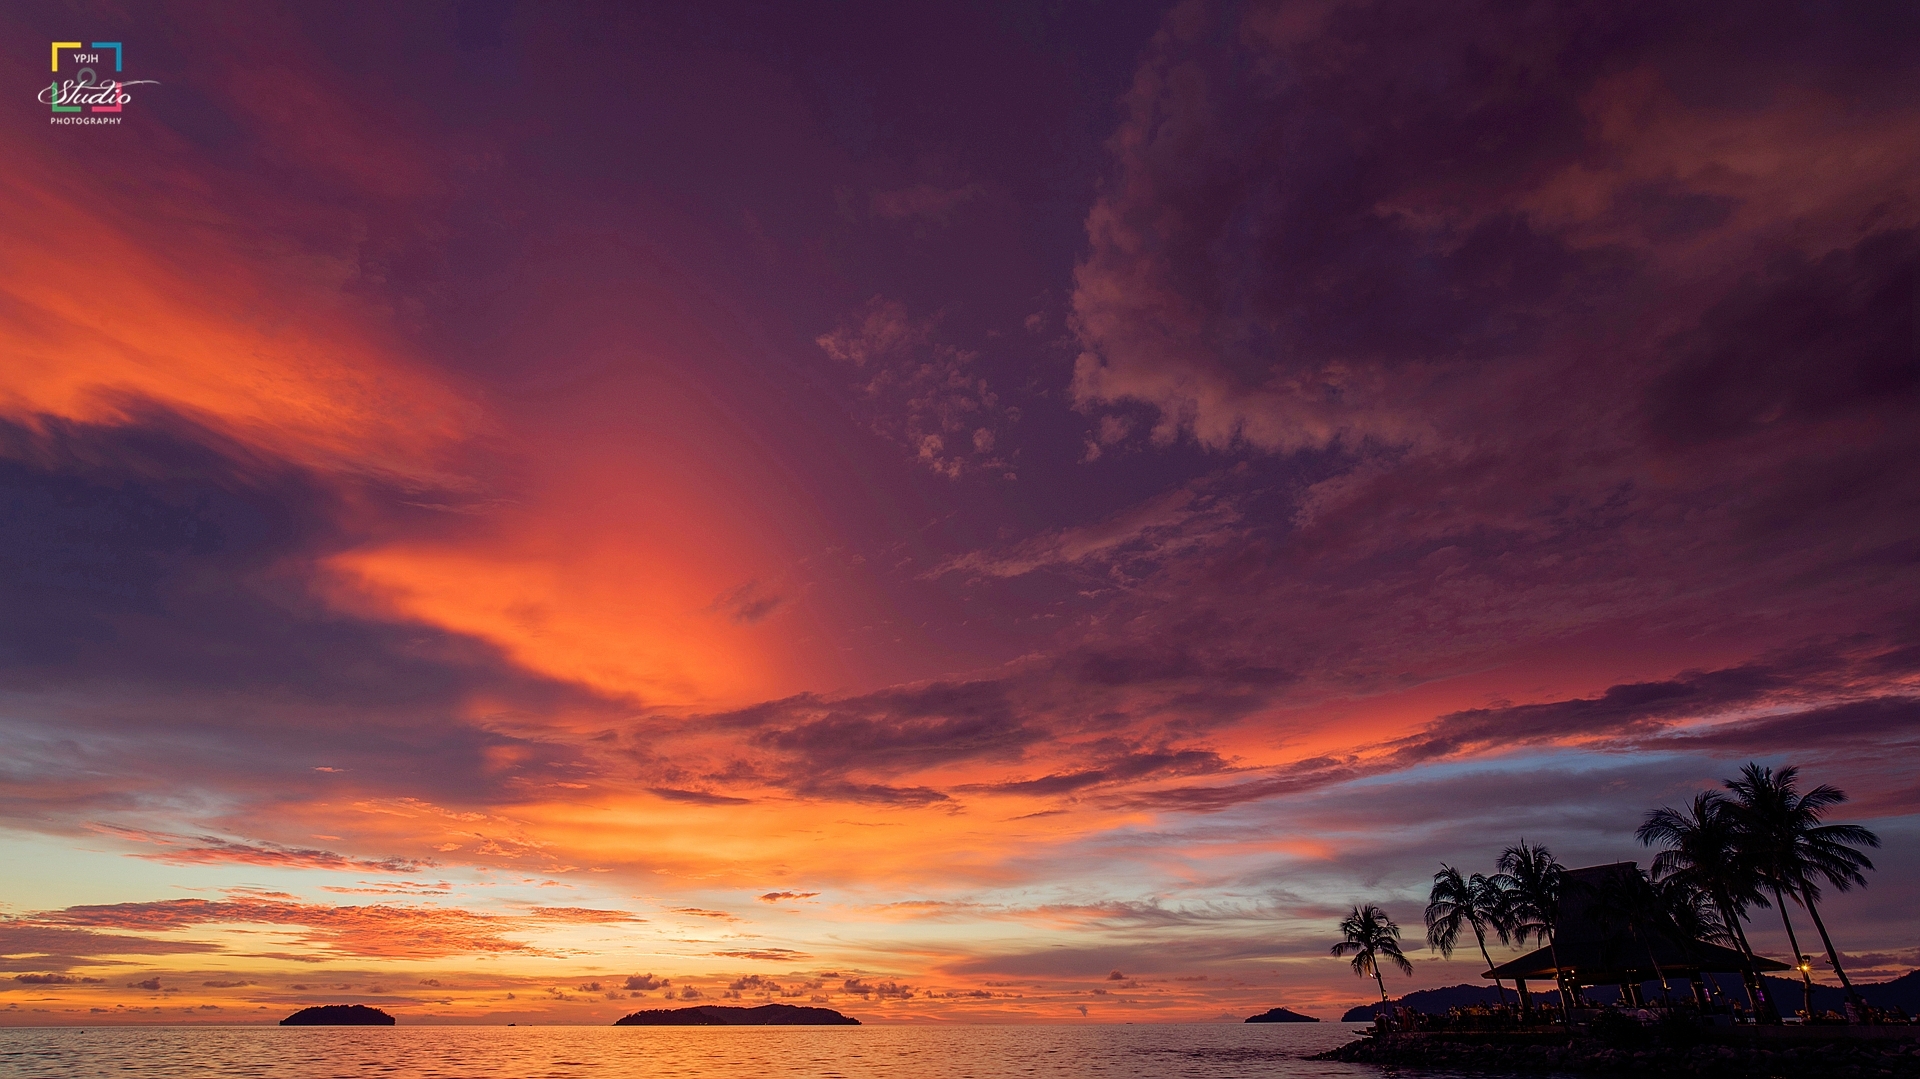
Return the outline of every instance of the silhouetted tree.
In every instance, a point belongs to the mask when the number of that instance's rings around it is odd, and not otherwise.
[[[1817,910],[1821,879],[1842,891],[1867,883],[1862,871],[1874,868],[1870,859],[1855,847],[1879,847],[1878,836],[1858,825],[1820,823],[1827,810],[1848,800],[1840,789],[1824,784],[1802,794],[1797,789],[1798,767],[1788,765],[1778,771],[1749,762],[1738,779],[1724,781],[1735,798],[1733,812],[1743,850],[1776,900],[1798,964],[1800,953],[1782,894],[1793,895],[1812,918],[1833,966],[1851,1001],[1862,1002],[1843,969],[1838,953]],[[1804,965],[1802,969],[1811,1003],[1811,978]]]
[[[1511,939],[1505,923],[1506,901],[1501,888],[1495,880],[1478,873],[1465,877],[1456,869],[1443,863],[1441,871],[1435,874],[1425,915],[1428,942],[1444,956],[1450,956],[1460,934],[1463,924],[1471,928],[1489,969],[1493,967],[1486,945],[1486,930],[1492,927],[1503,943]],[[1496,985],[1503,1005],[1506,1001],[1503,983],[1496,977]]]
[[[1399,942],[1400,929],[1383,909],[1371,903],[1363,906],[1356,905],[1339,926],[1344,938],[1332,946],[1331,954],[1336,957],[1353,956],[1351,965],[1357,976],[1374,976],[1381,991],[1383,1004],[1389,1000],[1379,966],[1382,960],[1390,961],[1409,976],[1413,973],[1413,968],[1402,952]]]
[[[1556,969],[1556,982],[1563,1019],[1567,1018],[1569,994],[1554,940],[1554,926],[1559,914],[1562,876],[1565,870],[1545,845],[1529,845],[1523,838],[1519,845],[1505,849],[1498,859],[1499,876],[1495,877],[1504,899],[1503,922],[1516,941],[1523,943],[1530,936],[1547,943]]]
[[[1750,1004],[1757,1013],[1777,1018],[1778,1012],[1754,961],[1754,951],[1745,936],[1741,921],[1748,906],[1767,906],[1760,892],[1760,876],[1741,845],[1741,832],[1730,802],[1717,791],[1699,792],[1685,809],[1662,807],[1652,812],[1635,833],[1643,845],[1666,844],[1652,863],[1652,878],[1664,885],[1674,881],[1710,900],[1745,965],[1743,973]]]

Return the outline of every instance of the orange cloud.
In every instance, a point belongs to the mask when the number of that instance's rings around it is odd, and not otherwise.
[[[221,900],[185,899],[71,907],[37,916],[36,921],[46,925],[151,932],[161,932],[215,924],[260,924],[292,926],[304,930],[299,943],[319,954],[388,959],[427,959],[461,955],[538,951],[533,946],[501,935],[520,926],[513,920],[459,909],[428,906],[338,906],[252,898]]]
[[[109,423],[150,404],[182,412],[255,446],[323,467],[401,477],[412,483],[448,483],[447,450],[473,430],[477,410],[444,385],[422,374],[341,290],[351,270],[344,251],[300,258],[225,209],[213,194],[177,175],[136,208],[93,188],[100,182],[48,155],[47,148],[12,139],[2,149],[11,164],[0,180],[0,227],[9,237],[7,259],[0,266],[0,340],[5,340],[9,366],[0,409],[17,417],[40,415]]]
[[[236,863],[299,869],[354,870],[409,874],[436,864],[432,861],[397,858],[375,859],[357,859],[320,849],[298,848],[263,842],[238,842],[207,835],[186,836],[93,823],[88,826],[93,830],[130,841],[157,845],[165,849],[156,853],[142,853],[135,856],[150,860],[183,865],[192,864]]]

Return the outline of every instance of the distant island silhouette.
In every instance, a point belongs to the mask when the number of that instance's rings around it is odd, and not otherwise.
[[[617,1020],[614,1025],[649,1026],[844,1025],[860,1025],[860,1021],[831,1009],[780,1004],[768,1004],[750,1008],[729,1006],[705,1005],[674,1009],[659,1009],[636,1011]]]
[[[1264,1013],[1246,1018],[1243,1022],[1250,1023],[1279,1023],[1320,1022],[1319,1019],[1296,1012],[1284,1007],[1275,1007]]]
[[[322,1026],[343,1025],[366,1026],[391,1026],[395,1024],[394,1017],[379,1009],[357,1004],[316,1006],[305,1008],[280,1021],[281,1026]]]

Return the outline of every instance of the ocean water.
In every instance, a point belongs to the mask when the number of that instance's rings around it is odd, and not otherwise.
[[[1302,1059],[1353,1038],[1359,1025],[1325,1023],[1080,1026],[871,1026],[844,1028],[386,1027],[382,1028],[175,1027],[0,1028],[0,1077],[96,1077],[334,1079],[389,1077],[396,1079],[671,1079],[770,1079],[789,1076],[834,1079],[1231,1079],[1374,1077],[1384,1074],[1379,1068]]]

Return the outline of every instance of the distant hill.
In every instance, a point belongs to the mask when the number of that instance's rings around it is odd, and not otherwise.
[[[365,1026],[395,1026],[395,1017],[379,1009],[357,1004],[316,1006],[303,1009],[280,1021],[279,1026],[325,1026],[342,1025]]]
[[[622,1017],[613,1025],[650,1026],[856,1025],[861,1025],[858,1020],[831,1009],[780,1004],[769,1004],[750,1008],[713,1005],[696,1006],[677,1009],[658,1009],[638,1011]]]
[[[1320,1022],[1317,1018],[1298,1013],[1284,1007],[1276,1007],[1264,1013],[1246,1018],[1243,1022],[1250,1023],[1279,1023]]]
[[[1410,993],[1388,1003],[1388,1007],[1406,1006],[1428,1014],[1444,1014],[1449,1008],[1499,1003],[1499,994],[1491,983],[1459,985]],[[1862,997],[1877,1008],[1903,1008],[1909,1015],[1920,1014],[1920,969],[1884,983],[1855,984]],[[1769,976],[1765,979],[1775,1000],[1784,1012],[1792,1012],[1802,1007],[1803,991],[1801,981]],[[1844,991],[1839,986],[1815,985],[1814,1002],[1815,1011],[1841,1011],[1845,1000]],[[1725,995],[1744,1001],[1744,991],[1737,976],[1715,975],[1709,977]],[[1342,1017],[1345,1022],[1371,1022],[1383,1005],[1377,1002],[1350,1008]],[[1603,1003],[1617,999],[1617,990],[1605,986],[1588,988],[1586,998]],[[1558,992],[1532,992],[1536,1007],[1557,1008]],[[1655,1000],[1661,995],[1658,981],[1644,983],[1641,988],[1644,999]],[[1508,1000],[1514,999],[1514,988],[1507,984]],[[1676,991],[1686,994],[1684,980]]]
[[[1901,1007],[1911,1016],[1920,1013],[1920,969],[1889,981],[1878,983],[1855,983],[1855,987],[1869,1004],[1881,1008]],[[1783,1011],[1797,1010],[1803,1003],[1803,985],[1799,980],[1768,976],[1766,980],[1776,1002]],[[1845,1001],[1844,989],[1833,985],[1815,985],[1814,1006],[1817,1011],[1841,1011]],[[1729,980],[1733,982],[1728,991],[1739,992],[1737,979],[1723,979],[1722,984]]]
[[[1341,1019],[1345,1022],[1372,1022],[1382,1007],[1408,1007],[1427,1014],[1443,1014],[1451,1008],[1500,1003],[1500,994],[1490,982],[1482,985],[1464,984],[1414,992],[1384,1004],[1379,1002],[1357,1006],[1348,1010]],[[1558,1007],[1557,992],[1544,992],[1534,992],[1532,996],[1536,1006]],[[1506,987],[1507,1001],[1517,1000],[1513,986]]]

